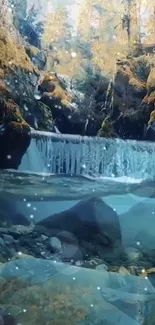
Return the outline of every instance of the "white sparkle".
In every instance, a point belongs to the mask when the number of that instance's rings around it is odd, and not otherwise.
[[[93,307],[93,304],[91,304],[90,307]]]
[[[97,290],[100,290],[100,287],[98,285]]]
[[[75,280],[75,277],[73,277],[73,280]]]
[[[145,291],[149,290],[147,289],[149,288],[144,288]]]
[[[34,215],[30,215],[30,218],[33,219],[34,217]]]
[[[72,52],[71,55],[74,59],[77,55],[76,52]]]
[[[136,244],[139,246],[140,244],[140,242],[138,240]]]
[[[28,202],[27,207],[31,207],[31,204],[29,203]]]

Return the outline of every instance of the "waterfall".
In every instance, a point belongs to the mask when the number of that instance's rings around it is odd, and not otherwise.
[[[106,93],[106,96],[104,105],[102,105],[102,107],[100,108],[102,108],[101,112],[106,110],[108,108],[108,104],[110,99],[109,96],[110,98],[110,93],[112,89],[113,84],[113,80],[110,80],[109,83]]]
[[[87,174],[92,176],[115,177],[121,177],[125,176],[140,179],[151,179],[155,177],[155,143],[132,141],[134,140],[109,139],[94,137],[94,138],[70,135],[55,134],[49,132],[33,131],[32,136],[31,144],[23,158],[19,170],[40,173],[49,173],[81,175]]]

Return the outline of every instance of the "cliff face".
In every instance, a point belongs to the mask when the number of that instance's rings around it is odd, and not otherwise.
[[[153,128],[154,122],[154,114],[150,116],[151,112],[154,111],[155,95],[155,59],[153,55],[147,56],[146,55],[121,59],[116,61],[116,72],[112,79],[107,76],[103,77],[102,71],[95,75],[86,64],[84,73],[85,78],[80,80],[62,75],[56,72],[60,70],[61,65],[56,54],[53,56],[53,49],[47,51],[46,49],[40,48],[40,43],[37,43],[36,34],[31,33],[25,38],[24,33],[31,30],[29,23],[21,29],[20,23],[26,13],[26,2],[23,2],[22,8],[20,13],[20,2],[14,1],[18,6],[15,5],[14,18],[8,8],[8,4],[6,0],[0,6],[1,9],[0,14],[8,18],[1,21],[0,28],[0,99],[4,101],[6,105],[12,103],[17,106],[17,110],[20,111],[21,117],[25,123],[35,129],[56,132],[76,134],[94,136],[98,135],[104,137],[119,137],[127,139],[152,139],[152,135],[149,135]],[[34,42],[38,47],[31,44],[29,44]]]
[[[150,114],[154,109],[155,97],[154,99],[155,83],[155,67],[155,56],[147,56],[143,55],[143,56],[121,60],[117,62],[117,68],[116,73],[114,77],[112,93],[112,103],[111,107],[107,111],[107,116],[102,125],[100,132],[102,136],[106,135],[108,127],[109,136],[116,136],[127,139],[137,139],[142,140],[147,138],[146,134],[149,118],[150,120]]]

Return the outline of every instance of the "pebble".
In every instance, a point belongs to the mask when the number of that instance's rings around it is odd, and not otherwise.
[[[128,260],[138,260],[142,258],[143,256],[143,255],[138,249],[131,247],[129,247],[125,249],[125,256],[126,256]]]
[[[108,268],[106,264],[99,264],[101,265],[97,265],[95,269],[99,271],[108,271]]]
[[[50,243],[51,248],[55,250],[53,251],[57,251],[61,250],[62,245],[61,247],[61,241],[56,237],[51,237],[49,241]]]
[[[131,264],[128,268],[130,274],[133,275],[138,275],[137,270],[137,266],[132,265]]]
[[[12,261],[15,260],[26,258],[33,258],[33,256],[27,254],[21,253],[18,252],[18,253],[14,255],[11,259]]]
[[[5,234],[4,233],[3,237],[5,244],[8,244],[6,245],[11,244],[15,241],[14,240],[13,236]]]
[[[120,273],[118,274],[125,275],[130,275],[130,272],[124,267],[122,266],[120,267],[118,272]]]
[[[3,238],[0,237],[0,246],[5,246],[5,242],[4,242]]]
[[[45,235],[41,234],[43,235],[40,236],[43,241],[47,240],[49,237]]]
[[[155,267],[151,268],[147,270],[147,274],[155,274]]]

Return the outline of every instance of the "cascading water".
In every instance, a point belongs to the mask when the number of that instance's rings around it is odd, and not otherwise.
[[[146,142],[140,142],[127,140],[125,141],[118,139],[107,139],[95,137],[93,138],[77,136],[56,134],[52,133],[35,131],[33,132],[30,146],[23,158],[20,168],[20,171],[26,171],[40,173],[49,173],[64,174],[97,176],[108,177],[121,177],[125,176],[140,179],[152,179],[155,175],[155,144]]]
[[[114,98],[109,98],[111,93],[113,84],[113,80],[110,80],[109,83],[106,93],[105,103],[104,104],[101,108],[102,108],[101,112],[106,110],[108,108],[109,102],[110,101],[114,100],[112,99]]]

